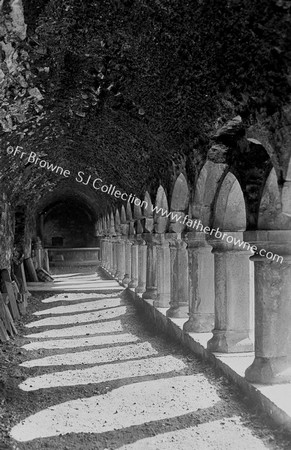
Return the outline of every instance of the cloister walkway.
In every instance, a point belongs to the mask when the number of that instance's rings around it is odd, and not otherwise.
[[[50,292],[33,294],[40,297],[30,321],[26,325],[26,340],[22,347],[23,361],[19,366],[23,381],[18,385],[17,422],[13,425],[10,433],[18,449],[24,450],[55,449],[128,449],[187,450],[266,449],[289,448],[282,443],[279,444],[272,432],[239,401],[237,393],[229,385],[227,381],[216,377],[210,368],[199,361],[190,353],[155,330],[137,314],[135,307],[129,300],[117,282],[105,280],[98,273],[57,275],[55,284],[46,287]]]

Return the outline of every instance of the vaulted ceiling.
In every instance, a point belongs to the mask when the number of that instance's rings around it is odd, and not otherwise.
[[[231,0],[223,2],[197,0],[190,2],[179,0],[85,0],[23,0],[23,12],[20,0],[2,0],[0,25],[1,61],[0,80],[2,84],[0,114],[1,164],[2,181],[16,202],[30,201],[41,208],[50,197],[54,201],[66,192],[81,197],[87,196],[88,206],[95,198],[103,209],[112,200],[92,191],[86,193],[74,178],[78,171],[99,176],[107,185],[111,183],[138,196],[148,190],[153,193],[161,182],[169,191],[177,173],[182,170],[191,182],[196,179],[210,149],[212,160],[220,159],[220,149],[212,145],[218,130],[235,117],[240,116],[242,125],[237,132],[244,134],[255,127],[264,135],[273,136],[275,127],[287,127],[286,111],[290,100],[290,2],[282,0]],[[6,153],[7,146],[20,146],[28,153],[33,151],[41,158],[68,169],[72,175],[66,180],[44,168],[29,165]],[[286,154],[282,155],[282,146],[274,137],[272,151],[278,174]],[[237,142],[229,140],[227,154]]]

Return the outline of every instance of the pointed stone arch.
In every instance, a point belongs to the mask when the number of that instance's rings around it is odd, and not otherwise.
[[[183,217],[184,219],[185,212],[189,206],[189,190],[187,181],[183,173],[180,173],[175,182],[173,189],[171,200],[171,211],[172,213],[170,217],[170,232],[181,233],[186,226],[183,222]]]
[[[216,193],[220,183],[224,176],[228,168],[227,164],[216,164],[210,161],[207,161],[201,170],[195,187],[194,196],[193,202],[191,202],[190,209],[190,215],[196,219],[200,219],[204,226],[209,225],[210,221],[212,208]]]
[[[124,205],[122,205],[121,208],[121,212],[120,216],[121,224],[126,224],[127,221],[126,212]]]
[[[215,203],[212,220],[214,228],[219,228],[228,231],[246,231],[246,208],[243,193],[240,185],[235,175],[230,172],[228,172],[223,181],[220,187]]]
[[[187,208],[189,204],[189,190],[187,181],[183,173],[180,173],[175,182],[171,198],[171,211],[185,211]]]
[[[103,232],[102,221],[102,220],[100,217],[95,223],[95,236],[101,236]]]
[[[157,208],[161,208],[168,209],[168,202],[166,193],[162,185],[160,185],[157,191],[156,199],[155,203],[157,207]]]
[[[107,224],[106,217],[104,214],[102,217],[102,230],[103,234],[107,234]]]
[[[110,232],[110,213],[107,213],[106,216],[105,220],[106,222],[106,231],[108,235]]]
[[[152,232],[153,230],[154,225],[153,210],[153,206],[150,195],[149,194],[147,190],[144,197],[143,206],[143,215],[145,219],[144,222],[144,231],[147,232]]]
[[[153,216],[153,206],[150,195],[147,190],[145,193],[143,204],[143,216],[147,218],[152,218]]]
[[[120,214],[118,208],[117,208],[115,212],[115,228],[116,232],[120,233],[120,229],[121,223]]]
[[[133,215],[131,205],[129,202],[127,202],[126,207],[126,215],[127,221],[132,221],[133,219]]]
[[[143,218],[142,213],[141,202],[138,204],[134,203],[133,217],[135,222],[135,229],[137,234],[139,234],[143,233],[142,218]]]
[[[168,214],[169,209],[167,197],[164,189],[162,185],[160,185],[157,191],[156,200],[155,205],[157,209],[154,214],[154,228],[157,233],[165,233],[166,231],[169,219],[165,216],[162,216],[162,211],[163,211]],[[161,208],[161,211],[157,212],[158,209]]]
[[[111,235],[115,235],[116,234],[115,225],[115,219],[113,210],[111,210],[109,218],[110,222],[110,233]]]

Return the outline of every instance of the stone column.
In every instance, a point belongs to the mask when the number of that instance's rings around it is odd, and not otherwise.
[[[100,259],[101,267],[104,267],[104,237],[102,237],[100,241]]]
[[[136,239],[135,238],[132,242],[131,249],[131,280],[128,285],[129,288],[136,288],[138,284],[138,261],[139,245]]]
[[[106,266],[106,238],[104,235],[100,242],[101,258],[101,266],[104,267]]]
[[[124,277],[122,281],[122,284],[127,287],[131,280],[131,249],[132,243],[128,238],[125,242],[125,273]]]
[[[110,241],[109,236],[107,236],[106,239],[106,266],[105,266],[107,271],[109,271],[110,263],[111,254]]]
[[[42,268],[42,258],[43,260],[42,246],[41,241],[39,237],[37,237],[35,249],[36,263],[36,269],[41,268]]]
[[[117,268],[116,277],[119,282],[123,282],[122,281],[125,275],[125,239],[124,241],[123,237],[120,237],[116,245],[117,245]]]
[[[188,244],[189,274],[189,319],[183,326],[184,331],[189,332],[211,332],[214,325],[214,257],[211,251],[212,249],[206,239],[205,233],[195,231],[187,233],[186,239]]]
[[[109,242],[109,238],[106,236],[104,239],[104,261],[103,266],[107,271],[109,268],[109,261],[110,255]]]
[[[107,269],[109,273],[112,273],[113,263],[113,246],[112,237],[109,236],[108,239],[108,265]]]
[[[116,276],[118,269],[117,267],[118,263],[118,247],[119,237],[115,235],[112,241],[113,257],[113,259],[112,272],[111,272],[114,277],[116,278]]]
[[[188,266],[188,261],[187,244],[178,234],[170,241],[171,257],[171,293],[170,308],[166,313],[168,317],[179,318],[187,318],[189,309],[189,289]]]
[[[249,257],[251,252],[243,249],[226,240],[212,238],[209,242],[213,249],[214,256],[215,288],[215,326],[213,332],[213,337],[208,341],[207,348],[213,352],[221,352],[225,353],[253,351],[253,344],[250,338],[250,290]],[[228,237],[239,239],[243,241],[243,232],[227,232]]]
[[[44,250],[43,251],[43,268],[48,272],[50,272],[49,258],[48,254],[48,250],[46,249]]]
[[[177,254],[177,248],[176,244],[177,234],[175,233],[171,233],[171,239],[169,239],[169,232],[168,235],[168,239],[170,251],[170,308],[172,304],[174,296],[174,285],[177,281],[176,273],[175,275],[174,273],[174,267]],[[168,313],[169,309],[167,312]]]
[[[109,225],[108,229],[109,233],[110,251],[110,264],[109,271],[112,276],[116,276],[115,275],[117,269],[116,252],[116,235],[115,222],[113,213],[112,211],[109,217]]]
[[[250,258],[254,263],[255,301],[255,359],[251,366],[246,370],[245,375],[248,380],[255,383],[266,383],[291,382],[291,376],[291,261],[291,230],[272,230],[268,231],[260,230],[245,232],[244,239],[257,247],[257,253]],[[272,259],[270,252],[277,256],[275,260],[269,259],[265,255]],[[279,259],[280,255],[284,260]]]
[[[40,216],[39,221],[40,237],[43,248],[45,246],[44,237],[44,215],[43,212]]]
[[[146,284],[147,262],[147,247],[146,242],[142,238],[141,234],[138,239],[138,284],[135,290],[136,294],[137,293],[143,294],[145,292],[146,288]]]
[[[154,242],[156,246],[157,256],[157,297],[154,301],[154,306],[160,308],[165,308],[169,307],[170,301],[170,253],[169,242],[166,238],[166,234],[163,233],[159,234],[154,234]]]
[[[126,245],[128,229],[128,225],[126,224],[121,224],[120,227],[121,232],[121,236],[119,236],[118,246],[118,250],[117,252],[118,256],[117,267],[117,272],[116,277],[120,283],[122,283],[126,273]]]
[[[157,293],[157,247],[158,246],[154,245],[153,234],[151,233],[145,233],[143,237],[147,245],[147,250],[146,273],[146,289],[142,296],[145,299],[152,299],[152,300],[156,299]]]

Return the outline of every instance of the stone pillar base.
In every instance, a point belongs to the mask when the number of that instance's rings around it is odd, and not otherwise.
[[[136,288],[138,285],[138,281],[137,279],[133,279],[129,282],[128,287],[131,288]]]
[[[129,284],[131,280],[129,276],[129,274],[125,274],[124,278],[122,280],[122,285],[124,286],[128,286],[128,284]]]
[[[192,314],[188,321],[184,324],[183,329],[185,332],[192,333],[190,332],[197,333],[210,332],[213,330],[214,324],[214,313],[192,313]]]
[[[249,381],[265,384],[291,381],[291,341],[290,337],[291,309],[290,295],[291,289],[291,230],[259,230],[244,232],[244,239],[257,247],[257,251],[250,259],[254,261],[255,301],[255,359],[251,366],[245,371],[246,377]],[[272,260],[262,256],[267,251],[278,257]],[[262,255],[259,254],[264,248]]]
[[[138,285],[135,290],[136,293],[142,294],[144,293],[146,289],[145,288],[145,284],[143,285]]]
[[[256,357],[254,361],[251,366],[247,368],[245,372],[245,376],[247,380],[253,383],[271,384],[278,383],[285,383],[291,381],[291,361],[286,357],[276,357],[270,358],[260,357]]]
[[[158,294],[156,299],[154,301],[153,306],[157,308],[167,308],[169,307],[170,297],[170,293],[168,294]]]
[[[116,278],[118,281],[118,282],[122,283],[124,278],[124,276],[121,272],[117,272],[116,277]]]
[[[189,307],[188,303],[184,304],[179,304],[171,307],[167,310],[166,315],[167,317],[176,318],[187,318],[188,316],[189,311]]]
[[[147,288],[145,292],[143,293],[142,298],[146,300],[155,300],[157,297],[157,288],[155,287],[150,287],[152,288]]]
[[[245,332],[229,331],[217,330],[213,329],[213,337],[208,341],[207,345],[207,349],[212,352],[228,353],[245,352],[250,352],[254,350],[254,346],[249,336],[247,336]]]

